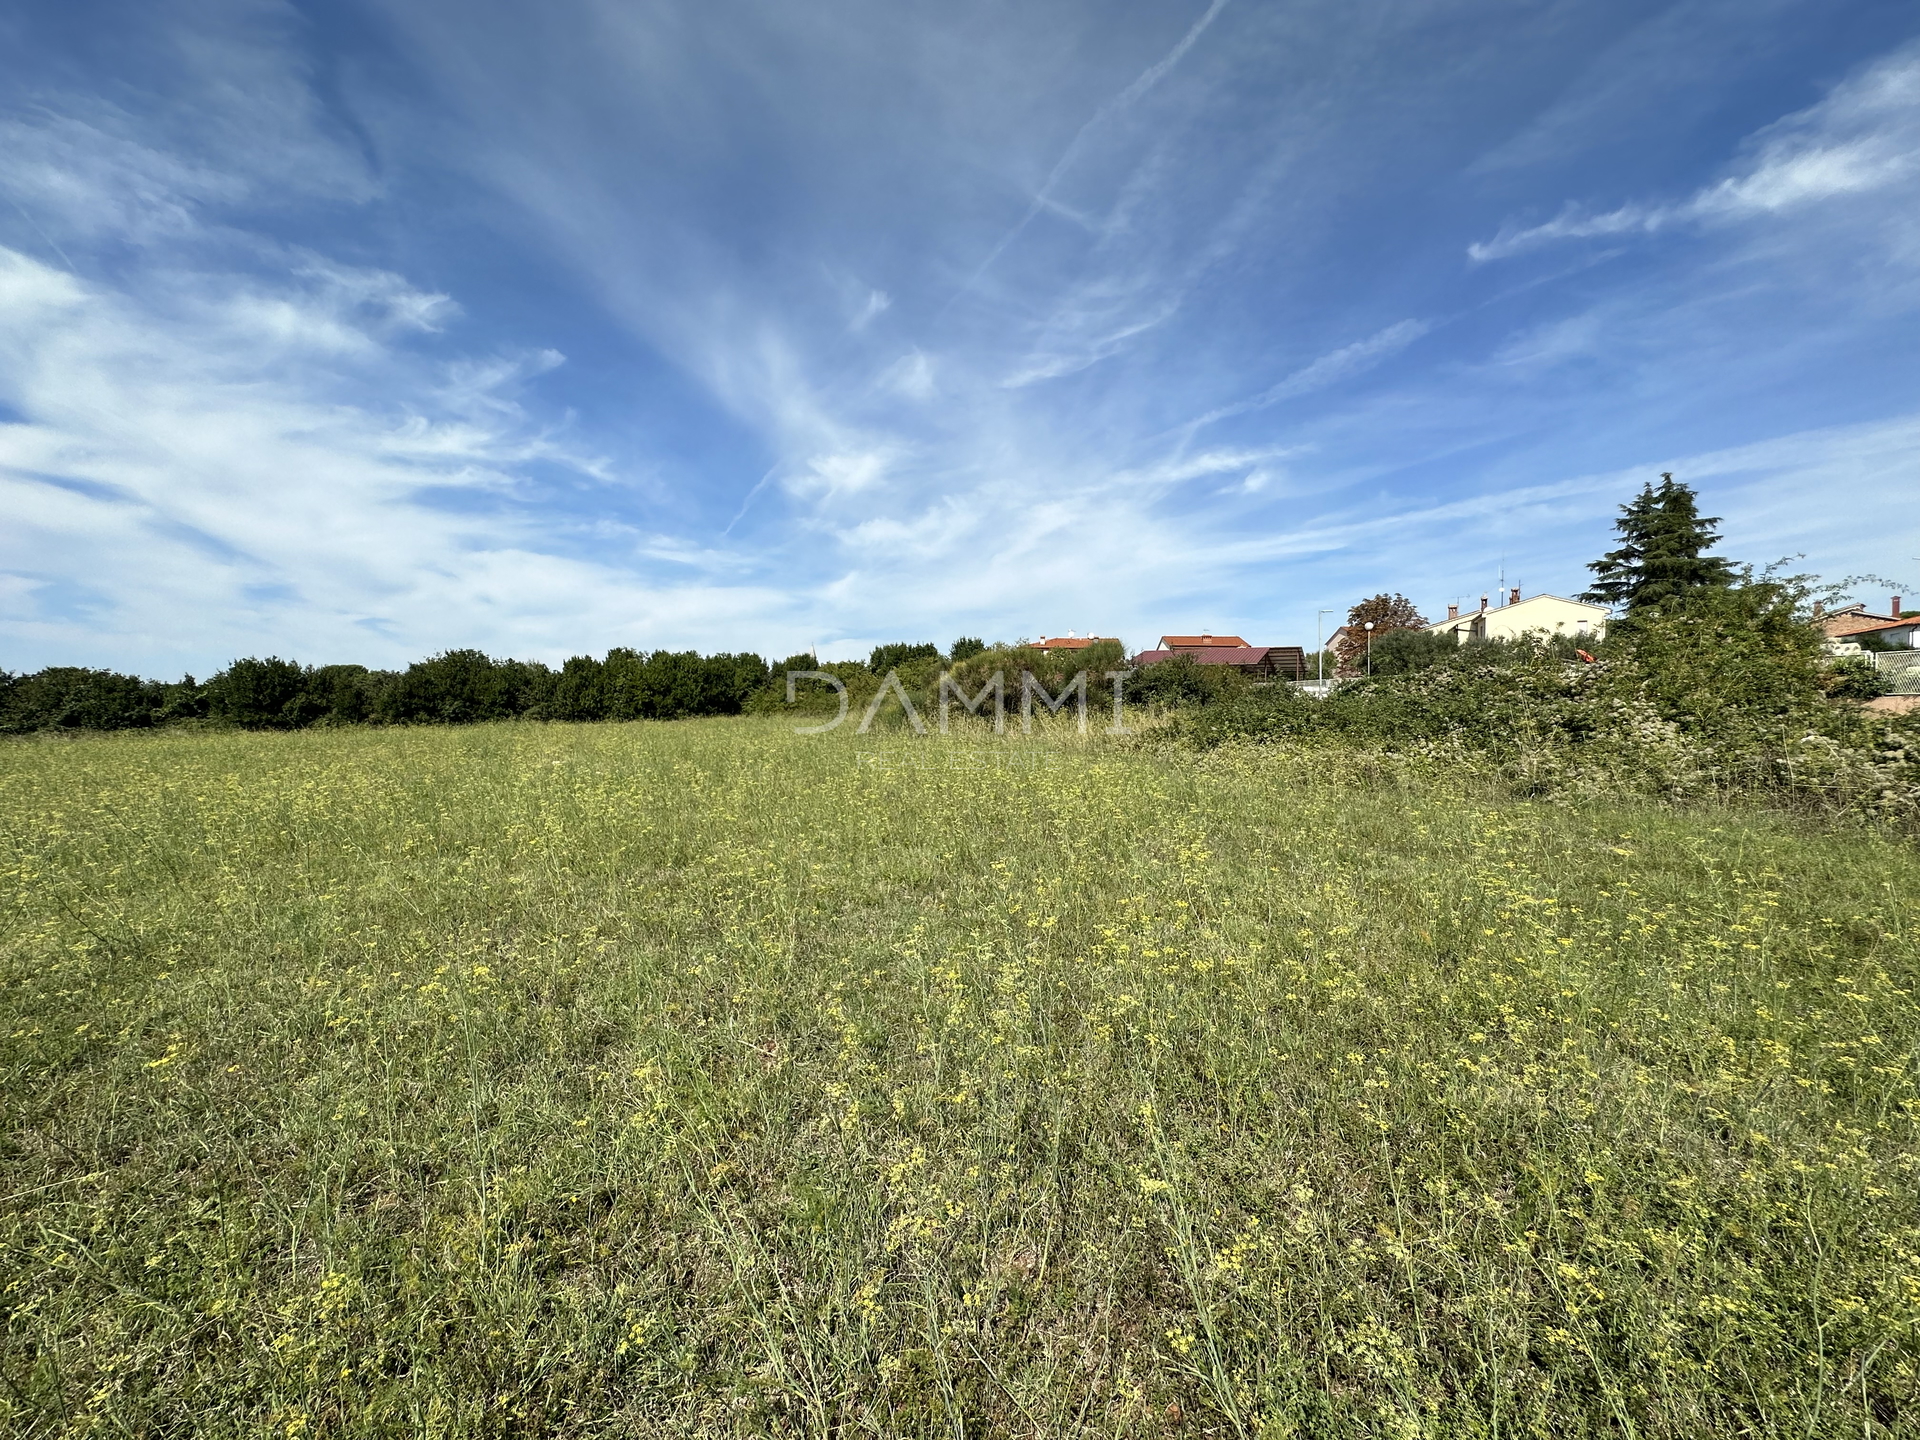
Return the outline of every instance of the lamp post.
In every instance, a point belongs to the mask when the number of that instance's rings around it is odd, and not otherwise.
[[[1368,621],[1363,624],[1366,635],[1366,661],[1367,673],[1370,677],[1371,672],[1370,653],[1371,635],[1375,627],[1375,621]]]
[[[1324,648],[1323,621],[1325,614],[1334,613],[1334,608],[1330,607],[1316,611],[1316,647],[1317,683],[1324,687]]]

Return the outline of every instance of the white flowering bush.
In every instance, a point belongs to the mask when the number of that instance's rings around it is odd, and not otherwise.
[[[1679,800],[1754,795],[1906,824],[1920,819],[1920,715],[1879,714],[1833,692],[1830,669],[1788,586],[1758,583],[1699,597],[1687,606],[1637,623],[1608,641],[1590,662],[1564,640],[1462,649],[1458,660],[1409,673],[1350,682],[1319,702],[1280,686],[1180,718],[1176,729],[1185,742],[1205,748],[1231,741],[1332,741],[1404,755],[1449,755],[1451,765],[1478,764],[1520,793],[1541,795],[1634,794]]]

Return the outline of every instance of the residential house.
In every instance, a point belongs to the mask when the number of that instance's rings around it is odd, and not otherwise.
[[[1251,648],[1246,640],[1235,635],[1215,636],[1209,633],[1198,635],[1169,635],[1160,637],[1159,647],[1167,652],[1196,654],[1216,649],[1244,649]]]
[[[1845,638],[1861,648],[1894,649],[1900,650],[1920,648],[1920,617],[1894,620],[1850,632]]]
[[[1828,651],[1836,653],[1852,653],[1867,646],[1877,649],[1901,649],[1920,648],[1920,640],[1916,640],[1916,632],[1920,630],[1920,616],[1902,616],[1901,597],[1894,596],[1886,615],[1868,612],[1864,604],[1857,603],[1835,611],[1823,613],[1816,611],[1815,623],[1826,637]]]
[[[1108,637],[1078,637],[1069,632],[1068,636],[1061,638],[1044,638],[1034,643],[1041,653],[1047,655],[1064,654],[1087,649],[1104,641]],[[1120,643],[1116,639],[1111,643]]]
[[[1604,636],[1609,616],[1607,607],[1545,593],[1522,600],[1520,586],[1511,587],[1504,605],[1489,606],[1489,596],[1481,595],[1479,609],[1462,614],[1459,604],[1449,605],[1447,619],[1428,625],[1428,633],[1453,635],[1458,642],[1517,639],[1526,634],[1563,635],[1598,640]]]

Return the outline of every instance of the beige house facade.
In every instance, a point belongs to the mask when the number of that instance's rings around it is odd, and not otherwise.
[[[1458,605],[1449,605],[1447,619],[1428,626],[1429,633],[1454,635],[1459,644],[1482,640],[1512,640],[1527,634],[1562,635],[1599,641],[1605,633],[1610,612],[1603,606],[1543,593],[1522,600],[1518,586],[1512,588],[1503,605],[1488,605],[1489,597],[1482,595],[1480,609],[1463,613]]]

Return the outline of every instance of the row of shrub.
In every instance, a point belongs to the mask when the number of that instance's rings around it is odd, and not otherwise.
[[[938,675],[950,669],[974,694],[996,668],[1008,673],[1016,706],[1020,671],[1029,669],[1055,693],[1081,668],[1091,671],[1096,688],[1104,672],[1127,663],[1117,641],[1068,655],[1047,656],[1029,645],[994,645],[962,637],[944,657],[936,645],[901,643],[877,647],[867,662],[821,662],[804,652],[771,667],[758,655],[612,649],[604,658],[574,657],[556,671],[541,662],[491,658],[478,650],[453,650],[394,672],[349,664],[308,666],[275,657],[239,659],[206,681],[155,682],[104,670],[60,666],[17,677],[0,671],[0,735],[57,730],[119,730],[201,720],[253,729],[297,729],[315,725],[461,723],[520,718],[572,721],[664,719],[786,710],[786,672],[821,671],[841,679],[854,706],[865,706],[890,673],[897,673],[917,704],[937,708]],[[1237,674],[1182,661],[1154,668],[1129,691],[1129,699],[1177,704],[1210,702],[1237,691]],[[832,688],[811,680],[798,686],[799,709],[809,712],[838,705]]]
[[[80,667],[54,667],[18,677],[0,671],[0,734],[145,728],[181,721],[205,720],[253,729],[296,729],[314,725],[460,723],[519,718],[587,721],[679,718],[740,713],[747,699],[767,685],[771,670],[758,655],[657,651],[649,653],[621,648],[601,659],[575,656],[557,671],[540,662],[492,659],[478,650],[453,650],[394,672],[353,665],[307,666],[277,658],[237,660],[203,684],[189,676],[173,685]]]
[[[787,672],[811,671],[832,675],[845,690],[850,714],[861,715],[892,673],[923,720],[930,724],[937,715],[941,675],[950,675],[969,697],[978,696],[996,671],[1002,674],[1008,712],[1018,710],[1022,671],[1031,672],[1050,695],[1059,695],[1082,669],[1089,674],[1089,705],[1111,704],[1105,674],[1128,665],[1119,641],[1106,640],[1082,650],[1049,654],[1025,643],[986,645],[976,640],[960,640],[946,657],[933,645],[890,645],[877,648],[868,662],[818,662],[808,655],[796,655],[775,668],[767,685],[746,703],[749,713],[831,714],[839,707],[838,691],[829,683],[814,680],[796,681],[792,706],[787,701]],[[1148,678],[1166,667],[1156,666],[1137,673],[1124,689],[1129,701],[1140,702],[1158,693]],[[1184,699],[1214,699],[1210,677]],[[889,725],[903,718],[897,700],[888,700],[884,714]],[[1204,668],[1188,664],[1177,673]]]
[[[1837,807],[1920,821],[1920,713],[1879,713],[1856,703],[1883,687],[1856,661],[1832,661],[1807,618],[1801,586],[1764,580],[1722,588],[1704,588],[1633,620],[1584,653],[1564,638],[1459,646],[1413,634],[1374,642],[1374,674],[1339,685],[1325,700],[1314,700],[1290,686],[1256,687],[1180,713],[1171,734],[1203,749],[1227,742],[1337,739],[1357,746],[1483,763],[1532,792],[1628,790],[1682,797],[1764,787],[1824,798]]]

